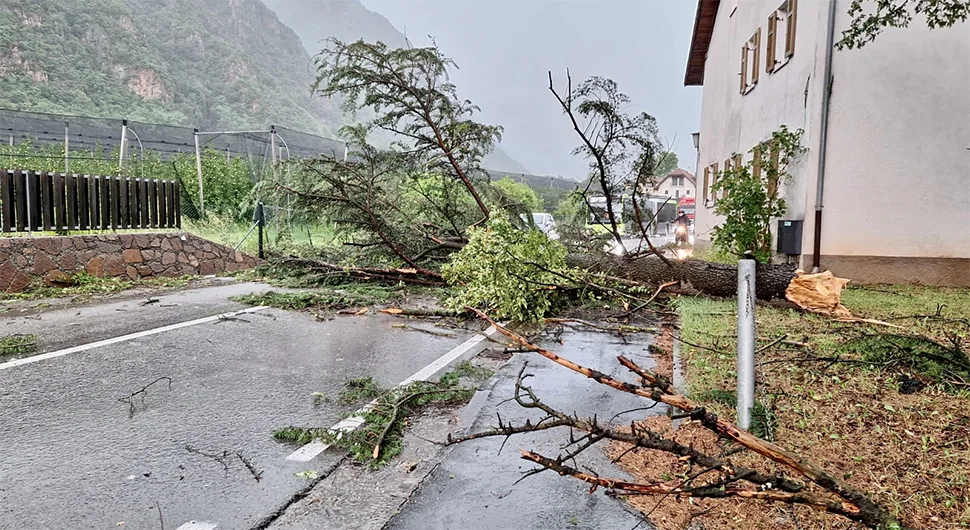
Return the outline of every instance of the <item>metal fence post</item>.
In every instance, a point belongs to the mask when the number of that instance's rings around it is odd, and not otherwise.
[[[65,121],[64,136],[64,151],[65,173],[70,173],[70,168],[69,139],[69,122]]]
[[[31,180],[30,176],[32,172],[28,170],[23,172],[25,188],[24,192],[26,195],[26,225],[28,234],[32,235],[33,228],[31,186]]]
[[[264,216],[263,203],[258,201],[256,208],[255,216],[258,229],[258,259],[265,259],[263,244],[263,237],[265,221]]]
[[[756,332],[755,325],[756,273],[756,261],[747,253],[744,259],[738,261],[738,320],[737,343],[738,347],[737,370],[737,410],[738,426],[746,430],[750,428],[751,416],[751,411],[754,405],[755,377],[755,367],[754,356]]]
[[[119,154],[119,173],[122,173],[124,170],[124,165],[126,150],[127,139],[128,123],[127,119],[122,119],[122,128],[120,145]]]
[[[199,203],[199,213],[200,217],[204,217],[204,203],[203,180],[203,174],[201,156],[201,150],[199,140],[199,133],[198,129],[194,129],[194,133],[195,153],[197,174]]]

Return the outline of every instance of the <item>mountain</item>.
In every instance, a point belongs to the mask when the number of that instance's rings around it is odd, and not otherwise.
[[[340,126],[341,114],[333,103],[310,96],[310,59],[298,36],[259,0],[71,0],[0,0],[0,107],[47,112],[122,117],[142,121],[195,126],[205,128],[265,127],[273,123],[317,133],[332,134]]]
[[[0,0],[0,108],[66,114],[129,118],[136,121],[198,127],[204,130],[263,129],[272,124],[332,137],[348,119],[335,102],[310,95],[313,78],[310,49],[315,54],[329,35],[350,41],[361,37],[401,46],[407,41],[384,17],[365,8],[358,0],[268,0],[269,6],[260,0]],[[485,162],[488,167],[517,172],[527,172],[500,151]]]
[[[369,42],[381,41],[391,47],[406,47],[408,42],[404,34],[399,31],[383,16],[366,8],[359,0],[263,0],[268,7],[276,12],[282,22],[294,30],[311,56],[315,55],[326,46],[326,39],[333,37],[345,42],[354,41],[362,39]],[[499,147],[482,160],[485,167],[496,170],[514,173],[530,173],[527,169],[513,159]]]
[[[325,45],[325,40],[332,37],[345,42],[350,42],[362,39],[369,42],[381,41],[393,48],[399,48],[407,45],[407,39],[387,19],[378,13],[369,10],[357,0],[262,0],[266,5],[278,15],[281,21],[294,30],[310,55],[316,55]]]

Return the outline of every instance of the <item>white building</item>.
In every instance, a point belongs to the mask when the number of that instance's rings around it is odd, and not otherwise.
[[[649,191],[649,195],[667,196],[675,199],[679,199],[683,197],[696,197],[696,181],[694,175],[683,169],[677,168],[661,179],[655,182]]]
[[[789,170],[793,177],[781,192],[789,206],[785,219],[804,221],[799,253],[788,257],[808,271],[815,265],[859,282],[902,282],[970,286],[970,23],[930,31],[918,15],[907,29],[889,28],[861,49],[836,51],[828,44],[849,26],[848,0],[699,0],[685,83],[704,87],[699,141],[696,238],[710,242],[710,229],[718,223],[709,189],[718,169],[732,163],[734,153],[747,153],[783,125],[805,131],[801,144],[808,149]],[[825,98],[827,62],[831,73],[830,98]]]

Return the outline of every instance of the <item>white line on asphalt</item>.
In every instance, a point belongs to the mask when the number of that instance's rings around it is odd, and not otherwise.
[[[178,527],[176,530],[212,530],[216,528],[218,524],[206,522],[190,521]]]
[[[429,364],[397,385],[395,388],[402,387],[417,381],[425,381],[450,363],[457,359],[478,344],[497,331],[495,327],[491,326],[482,334],[477,334]],[[350,432],[360,427],[365,421],[362,414],[373,408],[378,403],[376,399],[357,410],[354,414],[331,427],[330,431],[338,433],[338,437],[346,432]],[[331,445],[318,440],[315,440],[303,446],[286,457],[285,460],[300,462],[308,462],[328,449]]]
[[[0,370],[6,369],[80,352],[157,334],[217,320],[242,314],[252,313],[268,308],[264,306],[258,306],[232,312],[193,320],[156,328],[68,348],[60,350],[0,363]]]

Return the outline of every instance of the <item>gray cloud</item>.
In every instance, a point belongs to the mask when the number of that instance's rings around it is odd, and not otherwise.
[[[384,15],[416,45],[428,45],[432,36],[444,53],[453,57],[460,67],[453,77],[461,95],[482,107],[481,120],[505,126],[503,149],[534,173],[579,177],[586,173],[585,163],[569,153],[578,140],[547,89],[547,71],[551,69],[558,83],[564,83],[566,67],[572,72],[574,83],[592,75],[614,78],[633,101],[632,111],[644,110],[656,117],[662,137],[671,143],[684,168],[694,171],[695,154],[689,133],[699,130],[701,89],[682,86],[696,3],[683,0],[361,0],[367,7]]]

